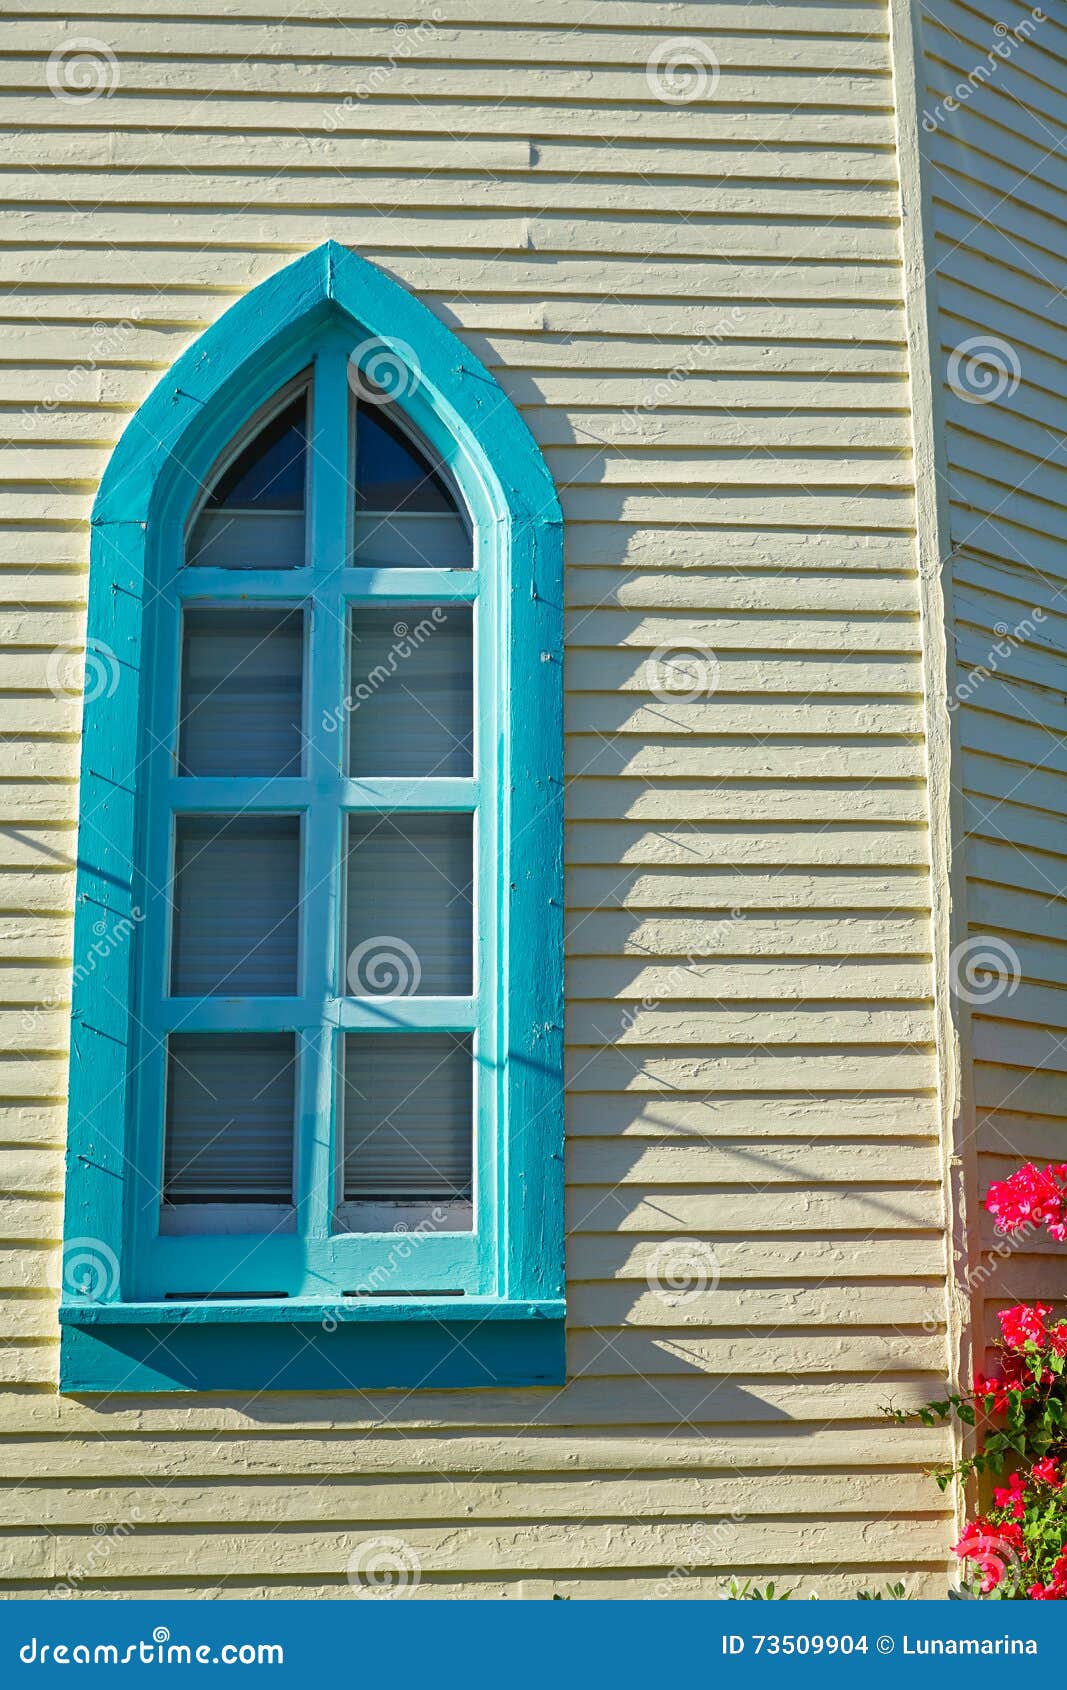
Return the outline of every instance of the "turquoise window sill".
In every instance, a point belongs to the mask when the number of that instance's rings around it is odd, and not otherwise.
[[[565,1304],[561,1301],[507,1301],[471,1298],[353,1300],[335,1304],[299,1299],[269,1301],[107,1304],[67,1303],[58,1312],[62,1328],[60,1390],[68,1395],[192,1391],[269,1391],[413,1388],[481,1388],[561,1385],[565,1380]]]

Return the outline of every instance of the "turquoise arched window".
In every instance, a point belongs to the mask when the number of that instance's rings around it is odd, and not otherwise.
[[[531,436],[497,383],[426,309],[373,267],[331,242],[247,295],[185,355],[131,421],[105,474],[93,520],[79,848],[63,1302],[63,1384],[68,1391],[534,1383],[562,1378],[561,526],[554,488]]]

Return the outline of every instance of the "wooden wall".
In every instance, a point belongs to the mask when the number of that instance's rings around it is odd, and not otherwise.
[[[939,0],[923,10],[924,82],[922,105],[934,242],[932,254],[943,428],[943,492],[950,556],[952,630],[957,670],[952,698],[959,742],[956,776],[962,834],[964,927],[953,974],[968,1049],[966,1154],[974,1160],[976,1196],[1028,1159],[1067,1158],[1067,708],[1067,465],[1064,454],[1067,251],[1067,20],[1056,9],[970,0],[966,6]],[[986,1334],[998,1333],[992,1312],[1007,1301],[1062,1298],[1067,1284],[1065,1255],[1042,1234],[1007,1252],[983,1212],[980,1247],[971,1264],[976,1315]]]
[[[930,1431],[889,1425],[881,1407],[925,1401],[945,1379],[945,1234],[931,1001],[923,694],[891,67],[885,7],[865,1],[718,4],[481,0],[342,0],[327,9],[299,0],[130,0],[120,17],[75,0],[54,21],[10,0],[1,24],[0,414],[3,419],[0,671],[0,878],[2,1097],[0,1260],[6,1389],[0,1401],[0,1585],[9,1592],[346,1594],[349,1558],[384,1536],[410,1546],[425,1595],[709,1595],[727,1572],[787,1575],[830,1596],[907,1573],[918,1592],[942,1589],[950,1521],[925,1468],[943,1447]],[[417,291],[489,363],[543,445],[568,517],[569,1383],[564,1391],[77,1401],[56,1397],[56,1320],[79,702],[55,690],[56,652],[82,640],[88,517],[101,468],[131,412],[181,349],[249,287],[329,235],[352,245]],[[713,50],[722,76],[698,101],[665,102],[647,62],[676,36]],[[686,702],[663,687],[665,655],[697,646],[715,654],[718,688]],[[57,98],[45,72],[64,89],[63,43],[91,39],[108,95]],[[678,1301],[657,1284],[696,1252],[709,1284]],[[1055,336],[1022,299],[1036,371]],[[1013,737],[1043,732],[999,707],[990,720]],[[975,594],[1013,567],[976,556]],[[1013,420],[1012,455],[1041,429],[1041,415]],[[1011,895],[1021,910],[1042,887],[1023,880]]]

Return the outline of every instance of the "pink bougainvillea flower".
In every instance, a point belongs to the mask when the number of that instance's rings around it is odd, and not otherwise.
[[[1026,1557],[1021,1527],[1013,1520],[995,1526],[983,1517],[979,1517],[967,1527],[959,1541],[953,1547],[953,1553],[959,1558],[973,1563],[980,1573],[982,1594],[988,1594],[1001,1583],[1012,1560],[1024,1561]]]
[[[997,1318],[1000,1324],[1005,1344],[1012,1350],[1023,1351],[1028,1341],[1042,1347],[1048,1340],[1044,1321],[1052,1311],[1049,1304],[1037,1303],[1031,1307],[1022,1303],[998,1312]]]
[[[1003,1182],[995,1182],[990,1186],[986,1199],[986,1207],[995,1219],[998,1230],[1005,1233],[1015,1232],[1027,1226],[1044,1225],[1055,1240],[1067,1240],[1067,1164],[1049,1164],[1043,1170],[1029,1162]]]
[[[1025,1548],[1022,1530],[1020,1526],[1012,1522],[1007,1522],[997,1525],[993,1529],[1003,1543],[1008,1545],[1022,1557],[1025,1558]]]
[[[967,1524],[961,1537],[956,1544],[952,1546],[952,1553],[961,1559],[967,1557],[967,1546],[973,1543],[975,1539],[988,1535],[993,1531],[989,1521],[982,1516],[978,1516],[971,1522]]]
[[[1016,1521],[1025,1518],[1025,1502],[1024,1497],[1026,1481],[1019,1473],[1013,1473],[1010,1477],[1008,1487],[997,1487],[994,1491],[995,1505],[999,1508],[1010,1508]]]
[[[993,1398],[991,1413],[1004,1413],[1009,1405],[1008,1387],[1005,1378],[1001,1375],[987,1376],[978,1372],[975,1376],[973,1395],[982,1406],[989,1397]]]
[[[1063,1482],[1056,1461],[1051,1457],[1046,1456],[1033,1464],[1030,1475],[1031,1479],[1048,1485],[1055,1489],[1061,1489]]]
[[[1061,1322],[1056,1326],[1050,1329],[1047,1335],[1049,1346],[1054,1353],[1060,1356],[1067,1356],[1067,1322]]]
[[[1061,1555],[1054,1565],[1050,1583],[1043,1585],[1039,1582],[1029,1587],[1028,1594],[1032,1600],[1067,1600],[1067,1555]]]

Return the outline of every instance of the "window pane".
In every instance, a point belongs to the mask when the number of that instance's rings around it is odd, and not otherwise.
[[[473,952],[473,818],[468,814],[405,814],[349,817],[347,901],[347,992],[356,996],[429,994],[434,995],[468,995],[472,990]]]
[[[471,606],[397,606],[380,609],[361,607],[354,611],[350,647],[350,773],[355,776],[467,776],[473,772],[473,630]]]
[[[455,512],[455,503],[442,478],[435,470],[428,455],[420,450],[386,407],[363,402],[357,406],[356,441],[356,508],[390,512],[404,510],[445,513]]]
[[[295,1042],[293,1034],[264,1035],[179,1035],[168,1040],[168,1061],[164,1203],[289,1203],[292,1199],[295,1073]]]
[[[293,816],[195,816],[176,819],[174,904],[171,989],[175,995],[290,996],[297,992],[300,879],[300,821]]]
[[[352,1035],[346,1036],[344,1084],[344,1190],[346,1202],[369,1198],[404,1200],[425,1198],[470,1199],[473,1180],[473,1069],[470,1038],[444,1034]]]
[[[404,567],[469,568],[472,564],[472,541],[447,478],[436,469],[430,450],[420,446],[400,424],[394,406],[361,400],[356,407],[355,563],[362,567]]]
[[[274,417],[250,441],[218,478],[197,520],[189,542],[188,563],[217,567],[275,568],[300,566],[304,560],[304,523],[307,445],[308,394],[306,390]]]
[[[302,727],[303,615],[299,609],[281,611],[188,607],[183,619],[180,774],[199,776],[248,776],[299,775],[301,765]]]
[[[459,517],[413,512],[394,514],[356,512],[354,564],[362,568],[425,568],[470,569],[473,561],[471,540]]]
[[[276,511],[295,511],[304,509],[307,418],[307,393],[303,392],[263,427],[237,456],[216,482],[207,501],[208,509],[266,509]]]
[[[205,511],[197,521],[191,539],[187,561],[190,565],[221,568],[272,569],[303,567],[305,544],[303,514],[243,512],[238,513]]]

